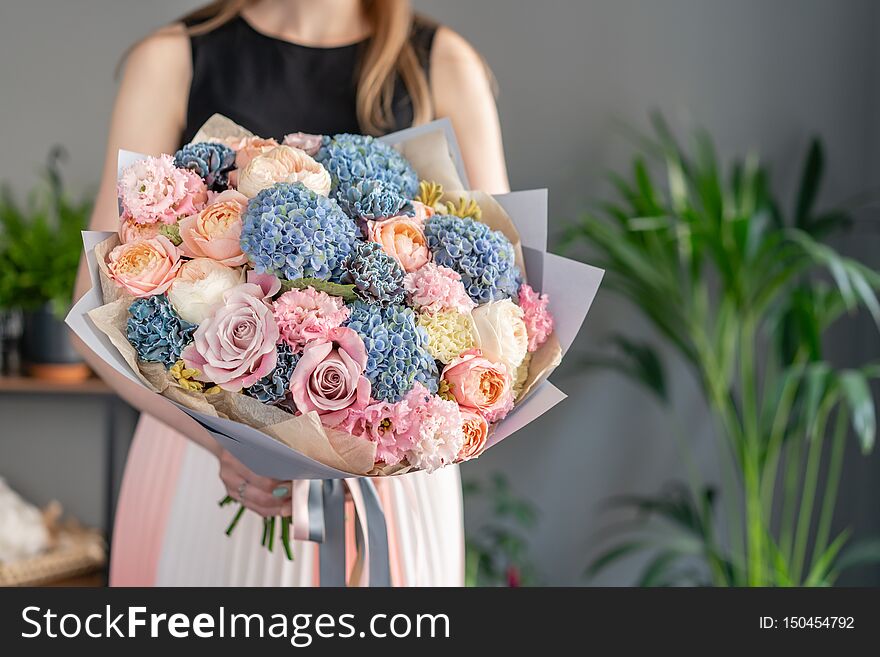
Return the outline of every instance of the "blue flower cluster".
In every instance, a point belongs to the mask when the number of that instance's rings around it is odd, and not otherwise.
[[[338,190],[337,195],[337,200],[344,211],[354,219],[372,220],[388,218],[403,214],[412,214],[413,210],[411,202],[403,196],[395,185],[380,180],[360,179],[349,186]]]
[[[332,182],[332,190],[341,198],[347,194],[347,189],[361,179],[379,180],[393,185],[406,197],[413,198],[418,191],[418,176],[407,160],[396,150],[370,136],[343,133],[331,137],[325,136],[316,158],[329,172]]]
[[[448,267],[458,272],[470,297],[479,304],[510,297],[516,297],[521,280],[521,274],[515,263],[515,256],[512,244],[500,231],[494,231],[481,222],[450,215],[435,215],[428,220],[425,227],[427,242],[437,265]]]
[[[428,338],[423,328],[419,327],[413,310],[404,306],[392,305],[386,308],[356,300],[348,306],[351,313],[346,325],[359,334],[364,341],[368,355],[368,360],[365,375],[372,383],[372,398],[393,403],[399,401],[418,381],[433,393],[437,392],[439,375],[436,363],[426,349]]]
[[[241,247],[258,273],[270,272],[286,280],[310,277],[339,282],[343,272],[342,265],[357,240],[358,228],[334,200],[319,195],[299,183],[279,183],[261,191],[249,201],[244,218],[241,236]]]
[[[197,326],[186,321],[179,317],[172,307],[166,296],[161,294],[135,300],[129,307],[130,316],[127,321],[126,332],[128,340],[134,347],[140,360],[151,362],[160,362],[170,368],[180,357],[182,351],[192,340],[194,332]]]
[[[186,145],[175,154],[174,161],[175,166],[191,170],[201,177],[209,189],[216,191],[225,190],[228,186],[228,173],[235,168],[235,151],[224,144],[213,142],[199,142]]]
[[[345,273],[342,281],[355,285],[356,292],[362,299],[385,306],[403,303],[405,293],[404,286],[404,271],[396,260],[384,252],[381,246],[374,242],[357,242],[343,265]]]
[[[287,398],[291,376],[300,358],[300,354],[294,354],[290,346],[283,342],[277,345],[277,363],[275,368],[267,375],[259,380],[252,386],[244,390],[244,393],[265,404],[278,404]]]

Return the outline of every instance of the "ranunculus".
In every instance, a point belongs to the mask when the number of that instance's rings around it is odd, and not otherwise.
[[[117,246],[110,252],[107,264],[110,276],[118,285],[134,296],[140,298],[163,293],[169,288],[180,268],[180,250],[161,234],[154,237]]]
[[[512,376],[505,363],[494,363],[483,356],[479,350],[469,350],[448,364],[442,372],[441,379],[445,384],[448,392],[462,407],[479,412],[490,422],[500,419],[513,407]]]
[[[320,135],[316,135],[300,132],[285,135],[283,139],[283,144],[301,149],[311,156],[315,156],[320,149],[323,137]]]
[[[124,218],[120,223],[118,232],[121,243],[125,244],[154,237],[159,234],[162,224],[156,223],[138,223],[130,218]]]
[[[477,344],[485,357],[494,362],[501,362],[507,365],[510,371],[514,372],[522,362],[528,350],[528,334],[523,318],[523,310],[509,299],[504,299],[484,304],[474,309],[472,314],[477,333]]]
[[[406,272],[413,272],[425,265],[431,259],[424,233],[420,224],[416,219],[406,216],[398,216],[380,222],[369,221],[367,225],[369,239],[380,244],[384,252],[397,260]]]
[[[122,207],[122,215],[124,219],[130,219],[137,223],[158,223],[173,224],[182,216],[201,210],[207,200],[207,189],[201,178],[190,171],[175,167],[172,156],[164,155],[159,157],[149,157],[135,162],[123,170],[117,184],[117,191]]]
[[[465,461],[479,456],[486,448],[488,433],[488,424],[486,420],[480,413],[464,408],[460,408],[462,419],[462,426],[464,437],[464,442],[458,454],[458,460]]]
[[[214,313],[200,324],[194,335],[194,342],[183,351],[182,357],[187,367],[200,371],[197,380],[215,383],[225,390],[236,391],[251,386],[274,369],[277,362],[276,344],[280,335],[268,305],[263,299],[263,291],[258,285],[245,283],[226,291],[223,296],[223,303],[217,307]]]
[[[260,191],[280,182],[299,182],[316,193],[325,196],[329,194],[331,183],[329,174],[323,166],[302,150],[282,145],[255,157],[244,168],[239,171],[237,189],[248,198],[252,198]]]
[[[177,276],[168,290],[167,295],[172,306],[181,318],[194,324],[200,324],[211,315],[222,302],[224,293],[242,283],[242,275],[240,270],[228,267],[208,258],[197,258],[183,263]]]
[[[350,408],[363,408],[369,403],[370,383],[363,373],[367,363],[367,352],[363,340],[353,329],[339,327],[329,331],[327,341],[317,340],[307,343],[291,377],[290,388],[297,410],[303,413],[314,411],[323,416],[322,420],[332,426],[342,419]]]
[[[249,136],[247,137],[229,137],[220,141],[234,150],[236,154],[235,165],[237,169],[243,169],[255,157],[267,152],[280,144],[274,138],[264,138],[256,136]]]
[[[248,199],[242,194],[234,190],[227,190],[217,195],[209,205],[199,212],[182,219],[178,224],[182,241],[181,250],[190,258],[206,257],[228,266],[238,266],[246,263],[247,257],[241,252],[240,239],[242,227],[242,215],[247,206]]]

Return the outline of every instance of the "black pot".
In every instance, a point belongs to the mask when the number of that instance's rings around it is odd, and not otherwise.
[[[38,365],[63,364],[74,364],[83,362],[82,358],[73,347],[70,331],[61,318],[57,318],[48,303],[38,309],[24,312],[24,329],[22,339],[22,359],[25,363]]]

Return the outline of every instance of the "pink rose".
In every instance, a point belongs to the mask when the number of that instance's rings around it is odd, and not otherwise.
[[[240,239],[242,224],[242,216],[247,206],[248,198],[234,190],[227,190],[217,195],[209,205],[199,212],[183,219],[179,222],[180,236],[182,241],[181,250],[190,258],[206,257],[228,266],[238,266],[246,263],[247,257],[241,252]]]
[[[216,308],[212,315],[200,324],[194,335],[194,342],[184,349],[182,357],[187,367],[199,370],[198,380],[215,383],[225,390],[236,391],[251,386],[274,369],[277,363],[276,345],[279,335],[271,310],[263,298],[263,290],[256,284],[244,283],[224,292],[223,304]]]
[[[513,407],[512,377],[506,365],[499,363],[494,363],[483,357],[479,350],[474,349],[465,352],[448,364],[442,372],[441,379],[446,382],[450,394],[462,407],[478,412],[491,423],[504,417]]]
[[[283,139],[283,144],[305,151],[309,155],[314,157],[320,149],[323,137],[320,135],[309,134],[301,132],[287,134]]]
[[[175,278],[181,265],[179,249],[164,236],[158,235],[154,237],[118,246],[111,251],[108,260],[108,268],[110,276],[118,285],[134,296],[140,298],[165,293]]]
[[[363,373],[367,363],[367,352],[362,339],[354,330],[347,328],[336,328],[329,331],[327,341],[312,341],[306,345],[291,377],[290,388],[297,411],[304,413],[314,411],[323,416],[321,420],[333,427],[353,408],[363,408],[369,403],[370,383]]]
[[[464,442],[456,458],[460,461],[466,461],[477,457],[485,450],[487,442],[488,432],[488,424],[485,418],[478,412],[468,409],[460,407],[462,419],[462,426],[464,437]]]
[[[131,217],[121,220],[118,232],[121,243],[125,244],[154,237],[158,235],[160,230],[161,224],[155,223],[144,224],[135,222]]]
[[[430,259],[430,254],[422,227],[416,219],[406,216],[398,216],[380,222],[372,221],[367,222],[368,236],[370,240],[380,244],[384,252],[397,260],[406,272],[414,272],[426,264]]]

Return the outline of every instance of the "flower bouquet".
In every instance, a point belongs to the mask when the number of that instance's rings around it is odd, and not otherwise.
[[[279,141],[256,136],[217,115],[178,153],[153,158],[121,151],[118,184],[120,223],[117,234],[85,234],[94,287],[69,314],[68,322],[82,339],[117,369],[190,414],[251,469],[266,476],[294,481],[294,536],[313,537],[324,532],[321,505],[338,501],[342,487],[307,480],[344,480],[362,520],[358,537],[385,546],[371,525],[383,524],[368,478],[439,468],[472,459],[555,404],[564,396],[545,381],[575,336],[601,281],[601,271],[546,253],[546,194],[523,192],[496,197],[467,189],[449,124],[438,122],[378,139],[357,135],[288,135]],[[281,520],[281,542],[289,556],[290,518]],[[262,540],[271,547],[276,523],[268,518]]]

